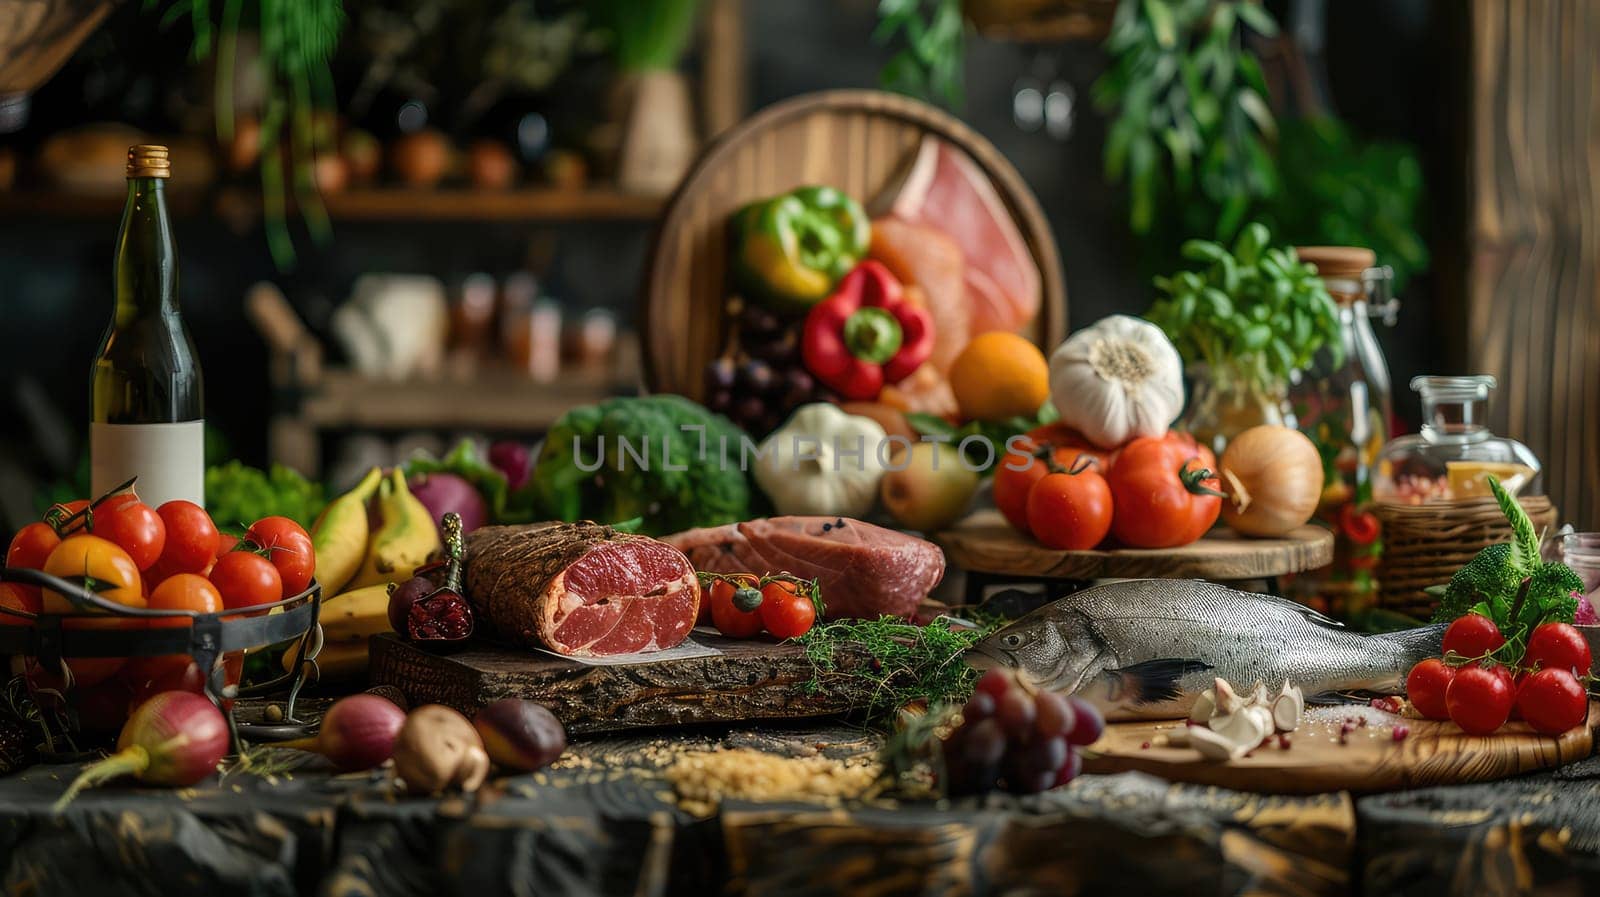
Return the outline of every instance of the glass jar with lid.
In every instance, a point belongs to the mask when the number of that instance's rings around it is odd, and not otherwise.
[[[1513,496],[1543,495],[1542,470],[1539,460],[1527,446],[1513,439],[1495,435],[1487,426],[1489,397],[1497,381],[1490,375],[1466,376],[1420,376],[1410,383],[1422,400],[1422,425],[1419,433],[1393,439],[1379,455],[1374,481],[1375,496],[1386,502],[1415,504],[1491,497],[1485,476],[1494,475]]]
[[[1375,603],[1375,572],[1381,549],[1376,522],[1365,509],[1373,499],[1372,472],[1377,456],[1389,436],[1391,413],[1390,373],[1370,320],[1379,315],[1391,322],[1397,304],[1389,298],[1390,269],[1376,266],[1375,252],[1362,247],[1316,246],[1296,248],[1299,259],[1314,266],[1338,308],[1340,339],[1338,350],[1323,348],[1311,370],[1291,387],[1290,400],[1299,427],[1316,446],[1323,463],[1324,487],[1316,518],[1336,533],[1334,564],[1295,578],[1289,585],[1291,595],[1319,609],[1348,619]]]

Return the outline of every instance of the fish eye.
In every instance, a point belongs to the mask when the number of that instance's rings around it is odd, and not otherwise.
[[[1020,647],[1024,640],[1021,634],[1013,633],[1003,637],[1002,644],[1009,648],[1015,648]]]

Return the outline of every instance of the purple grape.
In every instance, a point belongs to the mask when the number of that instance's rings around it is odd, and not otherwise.
[[[796,406],[810,401],[816,387],[814,378],[805,370],[793,367],[784,374],[785,394],[784,403],[790,407]]]
[[[1006,754],[1007,740],[998,723],[992,719],[985,719],[968,728],[964,741],[964,755],[976,767],[997,766]]]
[[[1012,688],[1014,681],[1004,670],[997,668],[991,668],[978,679],[974,691],[985,693],[997,701]]]
[[[1068,699],[1074,718],[1074,726],[1067,735],[1068,743],[1077,746],[1087,746],[1099,738],[1104,729],[1104,720],[1097,708],[1080,698],[1075,696]]]
[[[1021,740],[1025,738],[1032,732],[1036,715],[1034,702],[1029,696],[1019,690],[1009,690],[997,701],[996,720],[1010,738]]]
[[[748,428],[758,428],[767,411],[765,401],[758,396],[746,396],[735,401],[731,410],[731,415],[735,420]]]
[[[736,379],[740,388],[759,395],[763,395],[769,392],[777,381],[777,376],[770,365],[758,359],[750,359],[740,366]]]
[[[732,358],[724,357],[718,357],[707,364],[705,373],[707,387],[712,390],[722,390],[731,389],[734,385],[736,373],[736,365]]]
[[[741,314],[741,331],[753,335],[768,335],[775,334],[784,329],[784,321],[776,314],[770,310],[756,304],[748,304]]]
[[[1040,691],[1034,698],[1036,710],[1035,730],[1038,735],[1046,737],[1064,735],[1072,731],[1075,724],[1075,715],[1068,701],[1060,694],[1050,691]]]
[[[1078,751],[1069,748],[1066,759],[1057,771],[1053,786],[1060,786],[1066,784],[1078,776],[1081,772],[1082,763],[1081,756]]]
[[[992,718],[996,708],[996,702],[992,696],[984,692],[975,692],[971,699],[967,701],[962,710],[962,716],[965,728],[981,720]]]
[[[719,413],[727,413],[733,406],[733,394],[727,389],[718,389],[711,393],[706,402],[708,408]]]
[[[799,359],[799,337],[792,331],[786,331],[770,339],[760,340],[748,345],[748,351],[751,356],[765,360],[779,367],[795,364]]]

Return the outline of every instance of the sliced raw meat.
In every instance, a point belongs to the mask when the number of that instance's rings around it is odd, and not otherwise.
[[[949,235],[937,228],[893,217],[873,220],[870,256],[882,262],[898,279],[919,289],[934,322],[934,349],[930,361],[941,370],[947,370],[970,339],[969,323],[971,314],[963,278],[965,266],[961,249]]]
[[[760,574],[786,572],[803,579],[818,579],[827,618],[876,618],[882,615],[910,618],[923,598],[941,581],[946,564],[942,551],[930,542],[850,518],[806,517],[793,516],[754,520],[726,526],[696,529],[665,538],[667,542],[684,551],[698,571],[726,573],[749,572]]]
[[[686,638],[699,613],[700,589],[692,567],[682,552],[660,541],[593,524],[565,524],[542,527],[484,527],[468,536],[466,586],[469,599],[498,636],[524,646],[541,647],[570,656],[610,656],[674,648]]]
[[[930,414],[953,420],[959,415],[959,407],[949,382],[938,368],[930,363],[921,366],[907,378],[899,383],[885,387],[880,395],[880,401],[901,411]]]
[[[1041,300],[1040,273],[1016,224],[988,178],[969,155],[931,134],[923,139],[910,165],[874,204],[873,212],[944,230],[962,250],[965,264],[964,277],[970,310],[969,331],[974,335],[991,330],[1019,331],[1037,315]]]

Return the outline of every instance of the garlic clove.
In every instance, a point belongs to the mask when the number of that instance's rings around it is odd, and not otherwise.
[[[1253,705],[1266,706],[1270,706],[1272,699],[1263,681],[1257,680],[1254,684],[1250,694],[1249,703]]]
[[[1217,711],[1225,715],[1231,715],[1243,707],[1246,703],[1235,691],[1233,687],[1225,680],[1217,677],[1214,682],[1214,692]]]
[[[1197,698],[1188,717],[1190,721],[1197,723],[1206,723],[1217,709],[1215,693],[1213,689],[1206,689]]]
[[[1220,761],[1232,760],[1242,756],[1249,749],[1243,749],[1233,740],[1211,729],[1196,727],[1188,735],[1190,744],[1203,758]]]
[[[1271,705],[1275,729],[1280,732],[1295,731],[1304,712],[1305,703],[1302,690],[1286,680]]]

